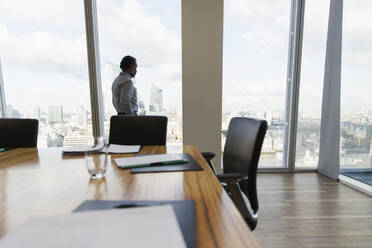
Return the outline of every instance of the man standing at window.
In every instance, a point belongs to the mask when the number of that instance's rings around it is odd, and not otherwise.
[[[135,76],[137,72],[137,63],[135,58],[131,56],[125,56],[121,61],[120,65],[121,71],[114,81],[112,87],[112,98],[113,104],[115,108],[119,115],[130,115],[134,116],[137,115],[138,110],[137,89],[135,88],[132,80]]]

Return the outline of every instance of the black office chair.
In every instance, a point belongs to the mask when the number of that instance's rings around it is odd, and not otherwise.
[[[37,147],[37,143],[38,129],[39,124],[38,120],[34,119],[20,119],[4,118],[0,118],[0,147],[7,148],[16,148],[33,147]]]
[[[109,140],[109,144],[130,145],[165,145],[166,143],[167,126],[168,118],[164,116],[125,116],[120,115],[116,116],[112,116],[111,118]]]
[[[218,178],[246,221],[251,230],[254,230],[257,225],[259,204],[258,205],[257,189],[256,185],[257,169],[263,141],[267,130],[267,121],[258,119],[237,117],[232,119],[229,126],[227,135],[223,157],[223,168],[224,170],[222,174],[217,174],[217,178]],[[203,155],[214,171],[213,164],[211,160],[215,155],[212,153],[203,153]],[[251,211],[248,210],[248,202],[250,203]]]

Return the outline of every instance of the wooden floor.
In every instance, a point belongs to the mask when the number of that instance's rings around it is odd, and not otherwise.
[[[315,173],[287,174],[259,174],[258,183],[260,206],[260,217],[258,226],[254,232],[262,247],[284,247],[288,248],[293,247],[297,248],[306,247],[372,247],[372,198],[366,195],[337,182]]]

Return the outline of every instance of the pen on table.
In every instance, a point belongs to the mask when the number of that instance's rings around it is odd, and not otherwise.
[[[183,160],[171,161],[161,162],[147,163],[143,164],[127,165],[123,165],[125,166],[117,165],[121,168],[125,168],[123,169],[130,168],[146,167],[153,166],[172,165],[177,164],[182,164],[187,163],[190,161],[187,159],[181,159]]]
[[[121,205],[116,206],[113,208],[127,208],[136,207],[139,205],[135,204],[123,204]]]
[[[133,203],[135,204],[123,204],[115,206],[113,207],[118,209],[125,208],[140,207],[144,207],[155,206],[167,204],[168,203],[157,203],[149,205],[147,204],[137,204]]]
[[[151,166],[162,165],[180,164],[187,163],[188,161],[189,160],[185,159],[183,160],[173,161],[157,162],[148,164]]]

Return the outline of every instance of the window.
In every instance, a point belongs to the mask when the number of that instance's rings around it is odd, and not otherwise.
[[[260,161],[260,167],[283,167],[285,163],[283,156],[286,130],[288,121],[285,116],[287,86],[286,81],[290,19],[291,1],[283,1],[225,0],[224,36],[223,89],[222,143],[224,147],[228,125],[231,119],[237,116],[265,118],[269,125],[263,146]]]
[[[320,135],[321,106],[322,102],[322,92],[324,77],[325,55],[327,38],[328,20],[330,1],[318,0],[306,1],[305,10],[304,28],[301,71],[301,76],[299,102],[299,108],[297,130],[296,155],[296,167],[316,167],[318,162]]]
[[[343,38],[342,71],[341,94],[341,113],[340,154],[340,165],[341,169],[352,168],[372,168],[371,151],[372,123],[372,112],[371,83],[372,73],[371,69],[372,63],[372,48],[370,44],[372,42],[371,27],[365,24],[372,22],[371,10],[372,12],[372,2],[367,0],[344,0]]]
[[[168,115],[168,128],[167,143],[168,147],[182,145],[182,115],[181,111],[182,97],[181,72],[181,1],[167,0],[168,1],[124,0],[117,1],[111,0],[98,0],[97,5],[98,24],[101,64],[101,70],[105,117],[104,128],[108,136],[110,116],[117,115],[112,103],[111,85],[120,71],[119,65],[123,56],[130,55],[136,57],[138,65],[138,71],[134,81],[139,96],[139,114],[154,115]]]
[[[91,140],[92,131],[89,115],[89,88],[85,34],[83,1],[68,0],[62,1],[34,0],[35,1],[21,0],[17,1],[0,1],[0,51],[3,73],[3,83],[5,88],[7,104],[7,117],[24,118],[35,118],[39,120],[39,128],[38,147],[66,146],[78,144],[85,144]]]

